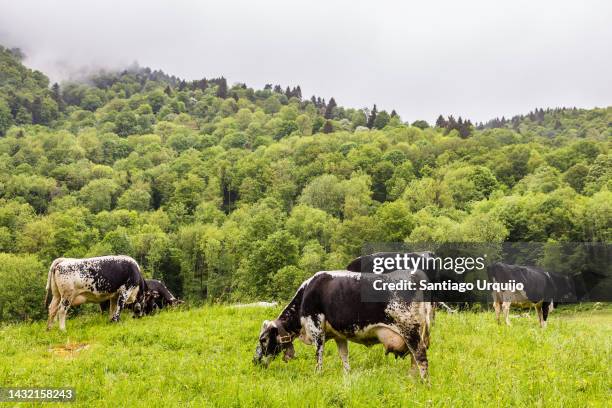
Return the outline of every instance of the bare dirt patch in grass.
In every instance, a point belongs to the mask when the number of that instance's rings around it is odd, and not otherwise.
[[[73,358],[79,355],[79,353],[89,348],[91,344],[83,343],[74,343],[68,342],[61,345],[55,345],[50,347],[48,351],[54,355],[67,358]]]

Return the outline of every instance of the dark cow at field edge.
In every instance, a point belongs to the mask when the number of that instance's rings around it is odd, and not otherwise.
[[[154,313],[168,306],[176,306],[184,303],[184,301],[177,298],[173,295],[163,282],[155,279],[147,279],[145,280],[149,293],[149,295],[144,305],[144,314],[149,315]],[[108,310],[110,306],[110,302],[109,300],[100,303],[100,308],[103,313]],[[128,305],[127,308],[132,308],[132,305]]]
[[[526,307],[535,306],[541,328],[546,327],[548,314],[552,309],[552,303],[576,302],[576,293],[575,284],[571,277],[552,272],[548,272],[536,267],[530,266],[511,265],[498,262],[490,265],[488,269],[489,280],[499,283],[507,283],[512,281],[523,284],[524,289],[520,291],[493,291],[493,302],[498,324],[500,320],[500,316],[503,311],[506,324],[510,326],[509,311],[512,304]]]
[[[348,351],[348,340],[368,346],[382,343],[387,353],[392,353],[397,357],[404,357],[410,354],[412,361],[418,368],[422,379],[428,376],[428,362],[426,352],[429,345],[430,326],[433,315],[433,309],[430,302],[418,301],[407,301],[390,292],[386,302],[363,302],[361,298],[360,281],[365,275],[348,271],[323,271],[317,273],[302,284],[292,300],[274,321],[264,321],[259,336],[259,342],[254,358],[255,364],[262,363],[267,366],[272,358],[284,351],[283,359],[287,361],[294,356],[293,340],[298,338],[307,345],[316,345],[317,371],[322,370],[324,343],[331,338],[336,341],[345,372],[349,370]]]
[[[45,306],[50,290],[52,294],[52,299],[48,307],[49,313],[47,325],[48,331],[52,326],[57,314],[60,329],[65,331],[65,321],[69,307],[89,302],[98,303],[109,300],[111,321],[119,321],[122,309],[128,304],[133,304],[134,316],[141,316],[149,295],[146,283],[142,276],[139,266],[135,260],[127,256],[103,256],[92,258],[81,259],[67,258],[59,258],[53,261],[49,270],[46,288]]]
[[[157,292],[159,295],[154,300],[157,309],[162,309],[168,306],[176,306],[184,303],[184,301],[177,298],[173,295],[163,282],[153,279],[146,279],[146,283],[149,290]]]

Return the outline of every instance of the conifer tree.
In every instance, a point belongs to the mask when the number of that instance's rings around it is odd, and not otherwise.
[[[366,126],[371,129],[375,126],[374,125],[376,118],[378,111],[377,113],[377,108],[376,104],[374,104],[372,109],[369,114],[367,124]]]
[[[337,106],[337,105],[334,98],[332,97],[327,105],[325,110],[324,117],[327,119],[332,119],[334,114],[334,110]]]

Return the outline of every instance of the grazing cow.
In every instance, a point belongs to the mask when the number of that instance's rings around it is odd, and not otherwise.
[[[396,292],[387,291],[383,293],[385,300],[377,302],[366,302],[362,300],[362,284],[369,285],[372,275],[345,271],[322,271],[305,281],[299,288],[291,301],[274,321],[264,321],[259,336],[259,342],[254,359],[255,364],[262,363],[267,367],[271,359],[284,350],[283,360],[287,361],[294,356],[293,340],[298,338],[307,345],[316,345],[317,371],[322,370],[323,352],[325,341],[332,338],[336,341],[345,372],[349,370],[348,351],[348,340],[368,346],[382,342],[386,353],[392,353],[397,357],[404,357],[410,353],[412,361],[418,368],[422,379],[428,376],[428,363],[426,352],[429,345],[429,331],[433,310],[430,302],[416,301],[417,298],[407,299]],[[424,273],[411,275],[424,280]]]
[[[510,325],[509,313],[510,307],[513,304],[523,307],[535,306],[541,328],[546,327],[548,314],[552,309],[552,303],[576,301],[576,293],[573,280],[567,276],[552,272],[548,272],[536,267],[528,266],[511,265],[498,262],[489,266],[488,271],[489,279],[494,282],[502,284],[514,282],[516,284],[523,283],[523,290],[517,291],[507,290],[493,291],[493,298],[497,321],[500,323],[500,313],[504,313],[506,324]]]
[[[153,314],[157,311],[162,309],[168,305],[171,306],[179,305],[185,302],[176,298],[161,281],[153,279],[147,279],[145,280],[149,295],[144,305],[144,314],[148,315]],[[110,306],[110,301],[108,300],[100,303],[100,309],[103,313],[108,310]],[[132,305],[128,305],[127,308],[132,308]]]
[[[168,289],[163,282],[153,279],[146,279],[146,283],[149,290],[157,292],[158,296],[154,300],[155,305],[158,309],[162,309],[168,305],[173,306],[179,305],[185,302],[176,298]]]
[[[134,303],[134,313],[137,317],[143,314],[143,306],[147,299],[147,287],[136,261],[127,256],[104,256],[92,258],[81,259],[67,258],[59,258],[53,261],[49,270],[46,288],[45,305],[50,290],[53,296],[49,306],[47,329],[51,329],[56,313],[59,318],[59,326],[61,330],[65,330],[65,320],[69,308],[88,302],[99,303],[110,299],[110,313],[112,321],[119,321],[121,310],[128,304]]]

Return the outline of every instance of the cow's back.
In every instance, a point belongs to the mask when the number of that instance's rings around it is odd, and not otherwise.
[[[361,284],[366,284],[361,279],[373,279],[379,277],[347,271],[326,271],[315,274],[306,284],[302,300],[300,314],[302,316],[324,315],[326,320],[335,330],[345,333],[353,332],[357,329],[366,327],[370,325],[393,324],[402,316],[409,314],[410,302],[393,292],[381,291],[381,302],[363,301]]]
[[[127,256],[103,256],[100,257],[77,259],[72,258],[68,259],[64,259],[56,265],[56,280],[70,282],[77,287],[95,292],[108,293],[113,293],[123,286],[139,286],[142,279],[140,273],[140,269],[136,261]]]
[[[519,293],[514,291],[506,293],[507,296],[517,302],[521,300],[538,303],[543,300],[550,299],[554,296],[552,281],[549,274],[541,269],[536,267],[506,264],[498,262],[491,265],[488,269],[489,278],[495,282],[500,283],[508,283],[514,281],[514,283],[521,283],[524,289]],[[520,296],[520,299],[515,297]]]

